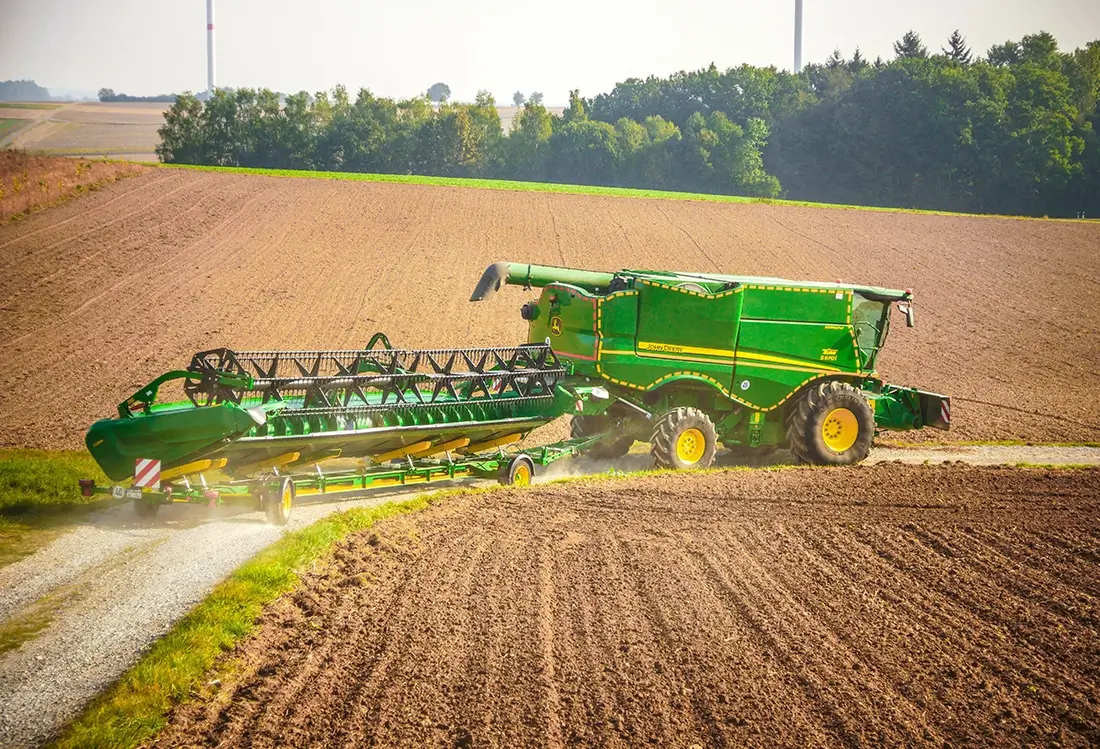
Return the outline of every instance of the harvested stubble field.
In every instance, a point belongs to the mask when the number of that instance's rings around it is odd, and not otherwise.
[[[100,154],[127,154],[138,156],[140,160],[155,160],[154,149],[160,141],[157,129],[164,124],[163,114],[170,105],[163,103],[119,103],[83,102],[62,105],[55,110],[42,113],[35,125],[18,134],[11,143],[15,147],[55,155]]]
[[[1095,746],[1100,739],[1100,582],[1096,578],[1100,472],[881,465],[854,469],[809,469],[654,476],[636,480],[559,484],[532,490],[458,496],[422,512],[388,520],[341,543],[332,557],[265,613],[255,634],[226,656],[233,667],[198,700],[179,708],[155,746],[811,746]]]
[[[910,331],[897,321],[879,365],[884,378],[955,395],[953,439],[1100,440],[1100,308],[1092,302],[1100,289],[1100,224],[939,216],[801,207],[547,194],[157,169],[0,230],[0,424],[0,445],[78,448],[89,421],[113,413],[117,403],[160,373],[186,365],[192,353],[224,345],[243,349],[362,347],[374,331],[383,329],[397,346],[502,345],[523,341],[526,331],[517,309],[529,296],[517,289],[493,303],[471,305],[466,300],[478,276],[491,261],[506,260],[595,268],[643,267],[847,280],[916,290],[918,327]]]

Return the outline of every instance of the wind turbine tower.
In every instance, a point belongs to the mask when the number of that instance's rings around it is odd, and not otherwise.
[[[207,101],[213,98],[213,0],[207,0]],[[800,4],[803,1],[799,0]]]
[[[799,73],[802,66],[802,39],[803,17],[803,0],[795,0],[795,24],[794,73]],[[208,0],[208,3],[213,1]]]

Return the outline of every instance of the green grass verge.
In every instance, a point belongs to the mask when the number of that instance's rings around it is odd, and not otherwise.
[[[0,109],[18,109],[49,110],[58,109],[63,105],[54,103],[34,102],[16,102],[0,101]]]
[[[985,214],[970,214],[931,210],[852,205],[671,191],[488,179],[316,171],[175,164],[157,164],[162,167],[202,171],[225,172],[283,177],[353,181],[516,191],[673,200],[683,200],[725,203],[746,203],[896,213],[989,218],[1013,218],[1033,220],[1079,221],[1079,219],[1053,219]]]
[[[93,479],[102,484],[108,480],[91,457],[86,451],[51,451],[20,449],[0,449],[0,514],[9,515],[40,509],[60,509],[90,504],[91,500],[80,495],[78,479]]]
[[[18,119],[12,119],[0,118],[0,137],[4,136],[7,133],[21,126],[27,122],[26,120]]]
[[[13,449],[0,449],[0,567],[10,564],[36,551],[67,531],[85,512],[111,502],[81,496],[78,485],[78,479],[88,478],[102,484],[108,480],[87,452]]]

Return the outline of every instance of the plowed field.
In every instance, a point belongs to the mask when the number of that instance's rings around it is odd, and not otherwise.
[[[875,467],[657,476],[640,480],[554,485],[535,490],[454,497],[424,512],[389,520],[342,543],[332,559],[266,612],[255,635],[233,651],[234,675],[174,715],[158,746],[883,746],[1095,746],[1100,740],[1100,584],[1096,574],[1100,536],[1100,472],[880,465]]]
[[[520,290],[486,305],[468,304],[469,292],[485,266],[500,259],[596,268],[643,267],[848,280],[916,290],[918,327],[912,331],[897,323],[879,366],[886,379],[955,395],[953,439],[1100,440],[1100,305],[1100,224],[948,217],[779,206],[611,198],[158,170],[0,229],[0,444],[76,448],[90,420],[112,414],[117,403],[160,373],[186,365],[193,352],[220,346],[266,348],[362,346],[376,329],[386,331],[397,346],[511,344],[526,335],[517,310],[527,296]]]

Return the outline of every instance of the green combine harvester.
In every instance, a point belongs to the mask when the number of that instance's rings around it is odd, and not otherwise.
[[[912,292],[871,287],[712,274],[625,270],[613,273],[500,262],[486,269],[470,301],[484,301],[507,284],[542,289],[538,299],[524,303],[520,313],[529,324],[528,344],[505,348],[398,350],[380,333],[361,351],[238,351],[218,349],[196,353],[187,369],[165,373],[119,405],[117,417],[96,422],[85,437],[89,451],[110,479],[130,486],[100,487],[82,480],[83,493],[132,497],[140,514],[151,514],[167,503],[245,501],[265,509],[271,523],[286,524],[296,497],[467,477],[496,478],[506,484],[529,484],[536,468],[581,453],[606,460],[624,456],[636,441],[649,442],[656,467],[683,469],[710,467],[721,445],[743,461],[784,446],[802,463],[848,465],[867,457],[876,430],[949,429],[951,401],[945,396],[883,383],[875,374],[875,363],[889,331],[891,307],[896,304],[913,326]],[[522,451],[515,448],[533,429],[571,413],[570,439]],[[182,380],[184,401],[157,404],[160,387]],[[321,466],[345,463],[354,458],[352,466],[326,471]]]

